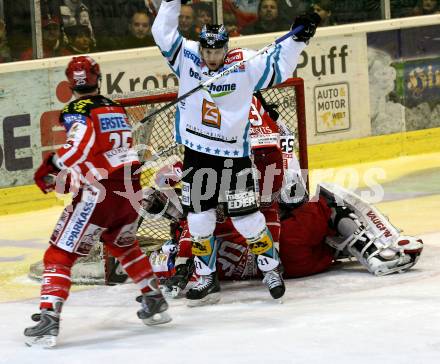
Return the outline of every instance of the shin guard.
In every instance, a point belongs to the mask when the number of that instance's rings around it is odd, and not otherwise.
[[[157,279],[153,272],[151,265],[147,257],[141,250],[137,241],[135,244],[128,247],[119,247],[109,244],[107,246],[109,253],[117,259],[118,259],[122,267],[128,275],[139,287],[142,293],[146,293],[150,291],[158,289]]]
[[[255,237],[251,239],[246,239],[252,253],[256,255],[257,259],[257,264],[260,271],[265,272],[270,271],[278,267],[280,261],[278,251],[274,243],[270,232],[268,228],[267,228],[262,231]]]
[[[40,310],[45,309],[60,313],[64,302],[68,298],[71,285],[71,269],[77,258],[77,255],[63,250],[52,245],[46,250],[44,257],[44,269],[41,290]]]
[[[216,271],[216,258],[218,246],[216,239],[212,235],[205,237],[191,237],[192,243],[192,254],[195,256],[194,261],[195,266],[195,270],[198,275],[208,275]]]

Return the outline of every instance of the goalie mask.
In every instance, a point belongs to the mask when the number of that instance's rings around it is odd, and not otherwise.
[[[87,92],[92,91],[99,88],[99,84],[101,79],[101,74],[99,64],[94,60],[90,57],[86,56],[81,56],[77,57],[73,57],[69,63],[66,69],[65,73],[70,85],[71,89],[74,91]]]

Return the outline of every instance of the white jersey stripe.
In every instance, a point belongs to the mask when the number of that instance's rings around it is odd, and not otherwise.
[[[67,276],[67,275],[52,273],[44,273],[43,275],[43,279],[45,277],[58,277],[66,279],[70,281],[71,281],[71,277]]]
[[[123,268],[126,269],[137,262],[145,258],[146,257],[143,253],[142,255],[138,257],[123,265]]]

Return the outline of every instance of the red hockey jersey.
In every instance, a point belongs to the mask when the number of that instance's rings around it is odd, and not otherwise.
[[[115,171],[128,164],[135,165],[140,163],[136,152],[132,147],[132,129],[124,108],[113,101],[100,95],[83,97],[72,102],[65,106],[60,115],[60,122],[65,127],[67,135],[67,143],[56,151],[55,162],[60,169],[69,169],[72,174],[72,179],[78,178],[84,183],[107,178]]]

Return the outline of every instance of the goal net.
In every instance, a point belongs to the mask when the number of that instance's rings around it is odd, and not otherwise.
[[[175,91],[164,90],[149,95],[118,100],[125,108],[134,131],[134,144],[144,165],[141,180],[142,188],[156,187],[155,174],[163,167],[172,165],[183,158],[183,147],[174,143],[174,120],[176,107],[175,105],[155,115],[144,123],[140,122],[149,114],[176,99],[177,95]],[[260,91],[267,103],[278,105],[277,110],[283,122],[295,136],[295,149],[302,169],[308,169],[304,90],[303,80],[299,78],[292,78],[279,85]],[[79,284],[107,284],[112,267],[101,244],[96,244],[89,256],[78,260],[72,271],[72,282]],[[137,236],[142,249],[147,253],[159,249],[166,240],[170,239],[170,221],[162,217],[141,216]],[[29,275],[33,278],[41,278],[43,270],[42,262],[38,262],[31,266]]]

